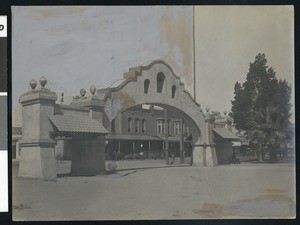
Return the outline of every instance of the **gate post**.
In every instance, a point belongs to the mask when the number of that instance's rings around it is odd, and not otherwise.
[[[214,125],[214,117],[212,117],[209,113],[209,108],[206,109],[207,113],[204,115],[205,121],[205,132],[203,138],[203,143],[201,143],[200,138],[196,144],[195,145],[193,152],[193,165],[196,166],[217,166],[218,164],[213,138],[212,130]]]
[[[214,116],[210,115],[209,110],[209,108],[205,110],[208,112],[204,115],[205,117],[205,123],[206,135],[206,139],[205,141],[207,145],[204,148],[204,156],[205,154],[204,162],[205,166],[217,166],[218,164],[215,148],[215,145],[213,141],[213,136],[214,120],[215,120]]]
[[[85,160],[91,160],[86,162],[91,166],[89,167],[93,167],[95,174],[102,174],[106,173],[105,160],[105,135],[99,135],[101,136],[86,139],[88,140],[83,141],[84,139],[79,140],[84,143],[85,141],[85,145],[88,146],[89,152]],[[78,100],[73,102],[72,105],[75,106],[84,107],[89,109],[89,117],[96,120],[106,127],[107,127],[107,121],[105,120],[104,105],[105,105],[104,101],[100,99],[95,95],[96,89],[93,85],[90,89],[92,96],[89,97],[85,97],[85,90],[81,94],[81,98]],[[74,144],[77,140],[73,139],[75,140]],[[71,172],[72,174],[72,169]]]
[[[41,178],[47,180],[55,180],[57,176],[56,173],[54,151],[55,141],[52,140],[50,135],[53,130],[48,115],[54,115],[54,107],[57,97],[55,93],[45,88],[47,81],[43,76],[40,80],[41,88],[38,90],[34,90],[37,84],[34,79],[30,83],[32,90],[20,96],[19,100],[22,106],[22,140],[20,141],[21,155],[19,169],[19,176],[22,177]]]

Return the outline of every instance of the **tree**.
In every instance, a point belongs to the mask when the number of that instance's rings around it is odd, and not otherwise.
[[[262,153],[264,148],[268,148],[270,152],[270,161],[277,161],[277,153],[283,144],[291,136],[288,132],[291,105],[290,101],[291,95],[291,89],[286,80],[277,80],[274,68],[268,68],[265,54],[260,53],[255,58],[254,62],[250,63],[249,70],[246,77],[246,81],[242,84],[236,82],[234,89],[234,99],[232,102],[232,115],[236,128],[240,131],[244,131],[252,143],[255,144],[259,160],[262,161]]]
[[[247,95],[241,84],[238,82],[235,83],[234,92],[235,96],[233,101],[232,102],[232,112],[228,115],[232,116],[233,119],[235,123],[236,129],[241,130],[247,130],[247,126],[249,123],[248,119],[250,115],[251,108],[250,107],[251,105],[249,104],[251,99]]]

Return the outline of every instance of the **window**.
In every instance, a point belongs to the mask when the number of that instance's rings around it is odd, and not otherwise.
[[[161,119],[157,121],[157,134],[165,134],[165,121]]]
[[[180,133],[180,122],[178,121],[174,121],[174,135],[179,135]]]
[[[168,120],[168,134],[170,137],[171,133],[171,123],[169,118]]]
[[[150,82],[147,78],[144,82],[144,93],[146,93],[147,95],[149,87],[150,83]]]
[[[128,118],[128,132],[132,132],[132,119],[130,118]]]
[[[135,132],[138,133],[139,133],[139,119],[135,119]]]
[[[185,137],[189,136],[190,132],[188,125],[187,127],[186,125],[185,130]]]
[[[174,84],[172,87],[172,98],[175,98],[176,88],[176,86]]]
[[[162,126],[162,121],[157,121],[157,134],[161,134]]]
[[[115,130],[115,120],[114,118],[111,122],[111,132],[113,132],[114,134]]]
[[[159,72],[157,76],[157,91],[158,93],[162,93],[164,83],[165,75],[161,72]]]
[[[142,121],[142,133],[146,133],[146,121],[144,118]]]

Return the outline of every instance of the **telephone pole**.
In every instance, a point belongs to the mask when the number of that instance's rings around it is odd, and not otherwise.
[[[168,110],[164,109],[164,113],[165,125],[165,151],[166,161],[166,165],[169,165],[169,147],[168,140],[169,132],[169,128],[167,115],[167,111]]]

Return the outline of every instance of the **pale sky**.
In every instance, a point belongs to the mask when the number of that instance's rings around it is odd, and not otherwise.
[[[63,92],[67,95],[78,95],[81,88],[89,89],[91,85],[101,88],[106,87],[122,77],[129,68],[157,59],[162,59],[169,63],[185,84],[185,88],[193,95],[194,91],[193,74],[194,70],[193,43],[193,6],[105,7],[78,7],[18,6],[12,8],[12,81],[13,107],[17,104],[19,95],[29,90],[28,84],[31,79],[38,79],[43,75],[49,80],[50,88],[58,93]],[[244,82],[249,68],[249,63],[254,61],[255,56],[259,53],[265,53],[268,60],[268,65],[274,67],[278,78],[286,78],[290,84],[294,84],[294,71],[293,8],[289,6],[249,6],[195,6],[195,37],[196,99],[204,108],[209,107],[213,110],[222,112],[225,110],[230,111],[235,81]]]
[[[123,79],[123,73],[128,71],[130,67],[134,67],[158,59],[162,59],[169,63],[177,74],[181,76],[187,90],[193,93],[193,35],[193,7],[185,6],[172,7],[156,6],[140,7],[134,6],[130,7],[100,6],[24,6],[17,6],[12,8],[12,63],[13,105],[17,104],[19,95],[29,90],[28,84],[31,79],[38,79],[43,75],[48,79],[51,89],[59,93],[63,91],[65,95],[78,95],[81,88],[89,89],[93,85],[99,88],[107,87],[117,80]]]
[[[235,81],[244,82],[249,68],[249,63],[254,61],[255,57],[258,53],[265,53],[266,57],[268,61],[267,65],[275,69],[277,78],[287,79],[290,85],[294,86],[294,38],[293,7],[289,6],[204,6],[199,6],[195,8],[195,49],[196,55],[195,59],[196,71],[196,100],[202,104],[203,108],[209,107],[213,110],[222,112],[231,110],[231,101],[234,97],[233,92]]]

